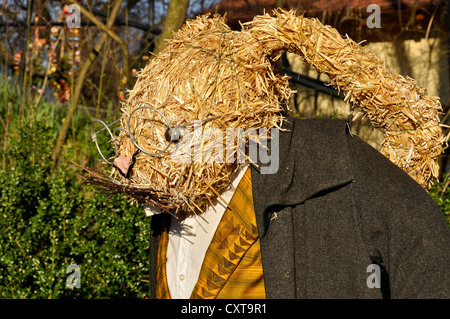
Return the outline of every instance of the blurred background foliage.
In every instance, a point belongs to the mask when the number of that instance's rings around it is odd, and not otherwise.
[[[120,104],[134,84],[137,72],[146,64],[160,39],[169,7],[170,0],[91,0],[87,1],[19,0],[0,0],[0,153],[0,298],[144,298],[148,296],[150,218],[146,217],[142,208],[119,195],[110,198],[83,182],[80,171],[71,161],[107,172],[90,137],[89,129],[93,119],[99,118],[110,124],[120,117]],[[402,25],[400,11],[392,10],[391,14],[399,17],[400,24],[392,23],[388,32],[375,31],[396,48],[400,33],[411,41],[411,36],[427,40],[437,34],[442,48],[449,34],[441,31],[446,21],[450,26],[447,1],[416,1],[415,3],[427,2],[427,6],[409,8],[404,4],[401,11],[407,22]],[[332,104],[344,104],[339,97],[330,97],[314,89],[324,76],[310,72],[289,57],[284,57],[284,67],[309,76],[307,82],[315,85],[305,88],[304,84],[292,83],[292,89],[298,91],[292,98],[293,115],[304,117],[347,117],[347,113]],[[192,17],[203,12],[228,12],[229,24],[235,29],[240,27],[238,21],[248,19],[276,6],[297,9],[290,1],[259,1],[177,0],[180,6],[189,2],[185,16]],[[323,2],[315,1],[303,3],[315,8],[318,18],[359,40],[371,34],[362,34],[361,30],[370,31],[364,26],[366,11],[350,7],[346,0],[332,2],[340,9],[332,12],[319,6]],[[450,176],[443,173],[442,180],[429,191],[450,225]],[[70,13],[64,8],[71,3],[81,4],[93,16],[82,14],[81,29],[66,28],[65,20]],[[72,289],[67,287],[67,266],[77,264],[81,272],[81,287]],[[107,25],[112,14],[116,16],[107,34],[100,30],[99,24]],[[440,50],[439,63],[448,59],[448,48]],[[448,95],[448,81],[440,81],[439,89]],[[108,135],[99,135],[101,145],[105,145]],[[448,115],[449,104],[444,100],[444,113]],[[403,61],[407,55],[401,51],[398,60]],[[408,67],[398,69],[409,75]],[[62,141],[60,150],[56,147],[58,139]],[[181,12],[174,7],[175,16]],[[449,69],[447,64],[438,70]],[[368,133],[375,131],[369,126]]]

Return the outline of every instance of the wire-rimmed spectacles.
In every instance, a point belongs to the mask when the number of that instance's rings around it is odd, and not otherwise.
[[[127,128],[119,127],[111,130],[111,126],[112,126],[120,121],[120,119],[115,121],[110,124],[106,124],[103,120],[97,119],[94,120],[91,125],[90,130],[91,137],[95,144],[100,155],[104,161],[108,164],[118,168],[113,161],[109,161],[104,155],[98,143],[97,135],[106,129],[115,145],[115,158],[118,157],[119,146],[117,142],[117,136],[115,136],[115,131],[123,131],[129,136],[132,143],[137,149],[133,156],[127,172],[125,173],[118,169],[123,176],[129,178],[130,173],[135,162],[137,155],[141,152],[149,155],[156,156],[166,152],[172,144],[178,142],[181,137],[181,128],[187,127],[215,119],[220,117],[223,115],[214,116],[193,122],[176,126],[171,124],[165,115],[159,110],[151,106],[142,106],[133,110],[130,114],[128,119]],[[156,126],[160,126],[164,131],[164,140],[155,140],[156,137],[154,132],[151,133],[154,144],[162,145],[159,149],[155,148],[150,151],[138,144],[135,136],[131,130],[131,121],[136,111],[147,109],[154,112],[146,124],[151,123]],[[104,127],[94,133],[94,127],[96,123],[101,123]],[[152,131],[152,128],[147,127],[147,131]],[[143,127],[141,128],[139,134],[142,134]]]

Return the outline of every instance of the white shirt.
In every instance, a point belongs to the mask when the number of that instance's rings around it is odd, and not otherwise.
[[[244,175],[248,165],[239,169],[232,179],[232,184],[220,195],[225,202],[220,199],[213,200],[213,205],[207,207],[204,213],[188,217],[182,220],[172,217],[169,233],[169,237],[166,268],[168,285],[171,297],[174,299],[189,299],[193,289],[197,282],[205,254],[213,237],[219,223],[240,181]],[[149,216],[160,212],[155,207],[145,206],[145,213]]]

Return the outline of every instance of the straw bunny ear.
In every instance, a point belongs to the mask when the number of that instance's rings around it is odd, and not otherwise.
[[[374,127],[379,128],[384,134],[381,152],[406,172],[425,188],[429,188],[439,176],[439,166],[436,158],[442,154],[447,145],[440,124],[439,114],[442,110],[439,98],[426,95],[426,90],[418,86],[414,79],[393,73],[387,69],[384,62],[373,53],[347,37],[342,37],[336,29],[322,24],[319,20],[296,16],[295,11],[274,11],[274,16],[265,15],[255,17],[253,21],[243,25],[273,58],[278,58],[283,52],[288,51],[298,54],[308,63],[312,65],[320,72],[329,75],[332,86],[344,92],[346,101],[352,102],[368,116]]]

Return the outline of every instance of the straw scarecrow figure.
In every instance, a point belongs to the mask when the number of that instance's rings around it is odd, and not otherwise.
[[[438,176],[437,158],[443,151],[446,140],[439,125],[440,100],[429,96],[413,79],[390,72],[379,58],[350,39],[341,37],[337,30],[291,12],[277,11],[272,15],[262,15],[243,25],[240,32],[230,30],[222,16],[203,16],[188,21],[168,42],[167,47],[140,72],[135,86],[123,106],[119,127],[113,133],[112,126],[106,126],[116,146],[116,158],[104,160],[115,167],[110,176],[89,169],[88,182],[107,188],[112,193],[123,193],[144,205],[147,213],[152,216],[151,296],[159,298],[318,298],[449,297],[450,232],[438,207],[424,189],[429,187]],[[333,86],[345,93],[346,100],[354,103],[386,137],[379,152],[351,134],[345,121],[320,119],[296,119],[285,116],[284,109],[290,94],[288,78],[279,71],[278,60],[285,51],[295,52],[320,71],[329,75]]]

